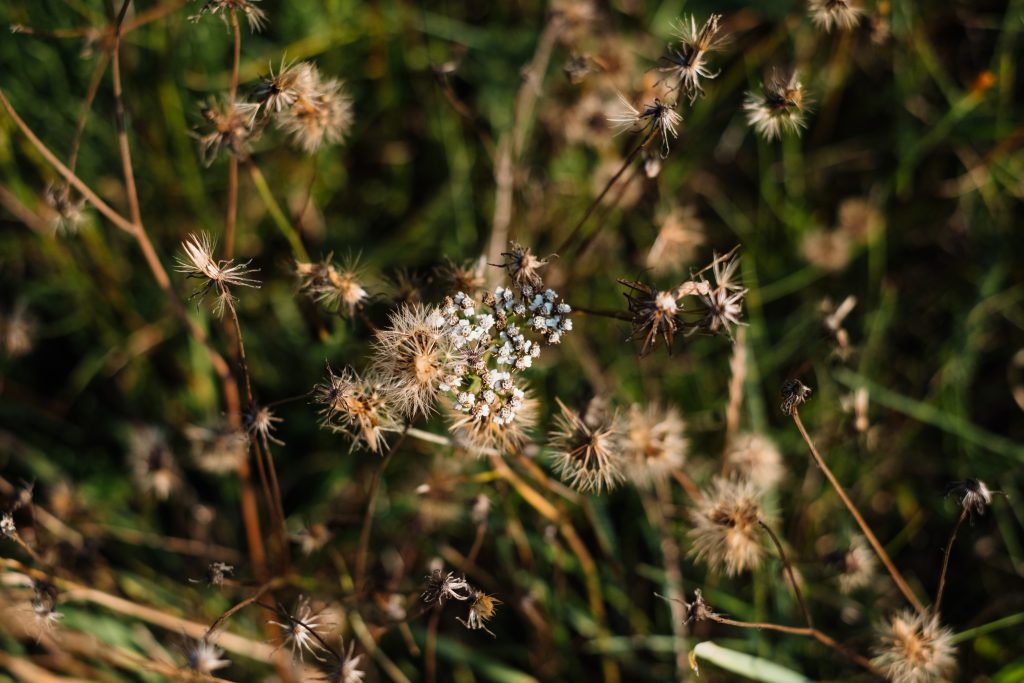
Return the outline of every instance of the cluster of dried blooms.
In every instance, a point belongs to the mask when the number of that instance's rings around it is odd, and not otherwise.
[[[483,630],[493,637],[496,635],[485,625],[495,615],[497,606],[502,604],[500,600],[475,588],[463,578],[456,577],[452,571],[446,573],[439,569],[434,569],[431,574],[426,576],[424,587],[421,597],[424,603],[441,607],[449,600],[468,603],[468,613],[466,619],[456,617],[457,621],[470,630]]]

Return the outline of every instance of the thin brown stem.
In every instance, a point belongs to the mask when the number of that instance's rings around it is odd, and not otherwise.
[[[595,228],[580,244],[575,253],[576,259],[581,258],[584,254],[595,241],[611,215],[630,187],[640,175],[637,166],[631,165],[628,170],[628,174],[618,186],[617,191],[610,199],[599,217]]]
[[[115,22],[113,35],[112,60],[113,91],[115,102],[115,115],[118,137],[119,150],[122,163],[122,167],[131,220],[137,231],[141,230],[142,223],[141,214],[130,149],[127,134],[126,117],[124,105],[119,52],[120,51],[121,27],[131,0],[124,0],[120,11]]]
[[[759,519],[758,523],[771,539],[777,551],[780,560],[783,564],[784,570],[793,590],[806,623],[809,628],[814,628],[812,619],[789,561],[784,551],[782,544],[774,532],[767,523]]]
[[[110,53],[105,51],[100,56],[95,67],[81,107],[68,159],[68,167],[73,172],[76,167],[77,159],[86,123],[104,74],[110,61]]]
[[[692,479],[681,469],[674,469],[672,472],[673,477],[685,491],[692,501],[697,502],[703,498],[703,494]]]
[[[436,657],[437,635],[441,612],[440,608],[435,606],[431,613],[428,625],[424,649],[424,670],[426,683],[436,683],[437,679],[437,664]]]
[[[258,601],[267,593],[274,589],[287,584],[287,582],[284,578],[278,577],[260,586],[254,594],[231,607],[220,615],[209,627],[203,636],[203,640],[209,639],[215,632],[220,627],[235,614],[246,607]]]
[[[287,540],[287,531],[281,491],[275,465],[266,432],[260,432],[260,438],[263,448],[266,469],[269,475],[273,501],[277,517],[277,525],[280,536],[280,550],[285,571],[289,570],[289,552]]]
[[[228,176],[228,189],[224,239],[224,260],[233,258],[237,218],[238,188],[238,158],[232,155],[229,157]],[[229,104],[233,105],[236,99],[239,79],[241,38],[240,28],[235,10],[232,10],[229,15],[233,35],[234,45],[231,80],[229,95]]]
[[[800,418],[798,409],[794,407],[791,412],[792,417],[818,466],[824,473],[843,502],[852,515],[899,589],[918,612],[922,613],[926,611],[923,605],[912,591],[864,519],[832,472],[828,467],[807,432]]]
[[[949,560],[956,537],[961,526],[967,517],[969,511],[967,507],[963,507],[947,543],[936,597],[933,609],[933,613],[937,615],[940,613],[940,609],[945,587],[949,563]]]
[[[360,590],[365,576],[369,542],[372,529],[373,518],[379,491],[380,484],[385,468],[394,454],[402,444],[407,436],[408,430],[408,425],[401,433],[399,437],[386,453],[379,467],[375,469],[368,494],[368,501],[360,535],[356,558],[354,577],[357,590]]]

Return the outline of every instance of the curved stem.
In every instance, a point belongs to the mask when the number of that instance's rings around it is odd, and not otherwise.
[[[771,539],[778,553],[780,560],[783,564],[785,572],[796,596],[800,609],[809,628],[813,628],[813,623],[800,589],[793,572],[782,545],[774,532],[764,521],[759,519],[758,523]]]
[[[949,538],[945,551],[939,584],[933,609],[934,614],[939,614],[945,587],[950,556],[958,531],[968,514],[968,508],[964,507],[961,512]]]
[[[816,463],[826,476],[847,508],[850,512],[901,592],[919,613],[924,613],[925,609],[923,605],[912,591],[866,522],[848,496],[842,486],[828,467],[809,436],[800,418],[798,410],[795,406],[791,412],[792,417],[802,436],[807,444]]]

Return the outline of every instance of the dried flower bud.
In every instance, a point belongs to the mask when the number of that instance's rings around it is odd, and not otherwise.
[[[801,405],[803,405],[810,394],[812,390],[797,379],[790,379],[783,384],[781,392],[782,400],[780,407],[783,414],[789,416]]]
[[[962,481],[953,482],[946,487],[946,495],[957,497],[959,506],[966,510],[982,515],[992,502],[992,493],[983,481],[969,478]]]
[[[431,574],[425,577],[426,581],[420,598],[426,603],[443,605],[447,599],[452,599],[464,601],[470,598],[469,592],[471,588],[464,578],[456,578],[453,572],[444,573],[439,569],[434,569]],[[461,591],[467,591],[464,595]]]

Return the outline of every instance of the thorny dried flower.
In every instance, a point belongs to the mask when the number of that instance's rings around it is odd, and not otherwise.
[[[168,445],[163,431],[155,426],[134,426],[129,435],[129,461],[135,482],[144,493],[151,494],[161,501],[165,500],[182,485],[181,473],[176,460]]]
[[[680,49],[670,47],[668,55],[662,58],[668,64],[658,69],[662,72],[667,73],[677,81],[672,90],[678,89],[689,98],[691,104],[704,93],[700,79],[714,79],[719,75],[718,71],[711,71],[705,61],[708,55],[721,47],[725,41],[725,36],[719,36],[721,14],[711,14],[706,22],[698,30],[695,17],[691,15],[688,23],[685,17],[676,23],[676,34],[680,42]]]
[[[856,27],[864,11],[851,0],[809,0],[808,9],[814,25],[830,33],[834,27],[842,30],[850,30]]]
[[[653,103],[643,105],[642,109],[638,109],[627,99],[619,93],[619,99],[623,108],[608,117],[608,121],[612,123],[617,133],[630,129],[644,131],[650,130],[652,135],[660,135],[662,139],[662,158],[667,157],[669,150],[670,138],[678,138],[677,126],[682,122],[682,116],[676,111],[675,106],[664,103],[659,99],[655,99]]]
[[[219,15],[226,23],[229,15],[240,11],[246,18],[250,31],[259,32],[267,23],[266,13],[255,5],[260,0],[205,0],[203,5],[196,14],[191,16],[189,20],[196,22],[206,15]]]
[[[230,665],[230,660],[222,659],[224,652],[205,638],[197,641],[189,647],[187,653],[188,665],[194,671],[203,675],[210,675],[214,672]]]
[[[208,564],[206,577],[207,583],[211,586],[222,586],[228,576],[232,575],[235,570],[234,566],[218,561]]]
[[[696,207],[691,206],[674,207],[663,220],[657,236],[646,257],[646,264],[656,275],[681,270],[681,264],[692,261],[696,248],[705,243],[704,224],[697,215]]]
[[[308,556],[324,547],[333,537],[333,535],[326,525],[320,524],[312,524],[301,529],[290,536],[291,540],[299,543],[301,552],[306,556]]]
[[[0,537],[5,538],[15,538],[17,535],[17,527],[11,513],[5,511],[0,518]]]
[[[574,488],[582,492],[593,492],[612,491],[624,478],[623,472],[622,429],[618,416],[614,413],[607,414],[588,423],[556,398],[560,411],[555,420],[556,427],[549,444],[552,450],[553,469],[560,478]]]
[[[325,144],[336,144],[341,142],[349,131],[353,122],[353,106],[351,98],[345,91],[343,82],[333,78],[323,79],[314,68],[313,72],[316,78],[315,86],[309,93],[300,93],[289,107],[276,114],[276,125],[287,134],[291,136],[293,141],[299,148],[308,153],[316,152]]]
[[[683,310],[680,300],[685,296],[702,292],[710,294],[710,290],[705,283],[697,283],[688,281],[669,291],[659,291],[650,285],[637,281],[618,279],[619,283],[631,290],[625,293],[631,318],[632,331],[627,341],[643,337],[640,352],[641,357],[645,356],[657,345],[659,334],[670,354],[675,335],[683,324],[680,316]]]
[[[326,667],[322,667],[323,675],[315,679],[329,683],[363,683],[365,674],[359,667],[362,655],[354,655],[355,642],[351,640],[347,648],[341,642],[341,656],[337,657],[333,663]]]
[[[378,331],[374,343],[372,367],[389,386],[389,396],[394,405],[396,413],[403,417],[411,419],[419,415],[429,415],[442,391],[447,387],[446,378],[454,373],[455,356],[452,341],[446,333],[446,320],[437,309],[414,305],[406,306],[391,314],[389,326]]]
[[[464,578],[456,578],[453,572],[444,573],[441,569],[434,569],[431,574],[425,577],[425,583],[421,598],[425,603],[443,605],[447,599],[453,599],[461,601],[469,600],[471,588]],[[461,591],[466,591],[464,595]]]
[[[190,442],[192,459],[200,469],[212,474],[221,474],[237,471],[241,463],[247,458],[249,441],[246,433],[236,429],[225,422],[217,422],[209,426],[188,425],[184,432]]]
[[[253,97],[266,114],[277,114],[290,108],[300,99],[314,97],[320,78],[316,66],[309,62],[304,62],[288,64],[282,61],[277,73],[271,68],[267,76],[262,77]]]
[[[502,264],[491,264],[504,269],[517,287],[529,286],[536,289],[543,286],[543,280],[538,271],[549,263],[551,255],[542,259],[533,254],[529,247],[525,247],[514,241],[510,243],[509,251],[500,254],[506,258]]]
[[[941,626],[937,615],[916,613],[908,609],[892,616],[889,620],[877,627],[878,642],[874,650],[876,655],[872,660],[873,664],[882,670],[892,683],[935,683],[951,680],[956,670],[956,649],[950,629]]]
[[[675,407],[663,407],[656,403],[650,403],[645,406],[633,405],[630,409],[623,443],[626,459],[624,473],[627,479],[640,488],[649,488],[657,481],[666,479],[672,471],[681,468],[685,462],[688,444],[684,434],[685,424]]]
[[[826,558],[827,562],[839,570],[838,581],[841,593],[847,594],[871,584],[876,576],[876,557],[873,552],[868,546],[863,536],[856,535],[851,538],[848,548],[831,554]]]
[[[978,479],[969,478],[962,481],[953,482],[946,487],[946,495],[956,497],[959,507],[977,514],[982,515],[992,502],[992,493],[984,482]]]
[[[34,339],[37,325],[35,317],[30,313],[26,302],[22,300],[16,303],[8,314],[0,316],[0,332],[2,336],[3,347],[9,358],[19,358],[31,352],[34,346]]]
[[[782,133],[798,134],[806,125],[804,115],[808,105],[798,74],[794,71],[788,78],[774,69],[763,84],[762,93],[747,92],[744,104],[748,122],[758,134],[770,141],[781,137]]]
[[[83,211],[86,203],[84,197],[72,198],[70,185],[63,183],[52,183],[47,186],[44,195],[45,202],[54,212],[54,217],[51,223],[55,232],[62,232],[66,234],[72,234],[77,233],[83,221],[84,216]]]
[[[339,266],[333,262],[330,254],[322,261],[315,263],[296,262],[295,267],[299,283],[299,290],[305,293],[329,311],[353,316],[369,296],[358,257],[348,257]]]
[[[347,435],[352,439],[352,449],[362,442],[371,452],[382,453],[386,444],[384,432],[394,427],[392,408],[387,399],[388,390],[387,383],[372,371],[361,378],[352,368],[346,368],[337,374],[327,365],[328,377],[315,387],[315,401],[321,405],[322,426]]]
[[[320,662],[327,661],[320,653],[329,652],[319,638],[316,630],[324,625],[322,621],[322,615],[314,612],[307,597],[301,596],[298,601],[294,610],[290,612],[278,604],[278,617],[281,621],[269,620],[269,624],[274,624],[280,628],[281,645],[288,645],[292,651],[293,656],[297,656],[300,661],[304,661],[304,654],[308,653]]]
[[[783,414],[788,416],[792,414],[794,410],[805,403],[812,390],[797,379],[790,379],[783,383],[781,391],[782,401],[780,405],[780,409]]]
[[[784,470],[780,453],[774,442],[765,435],[757,433],[740,433],[732,440],[726,453],[725,459],[729,467],[753,483],[761,490],[774,488],[783,478]]]
[[[276,424],[282,422],[282,418],[276,416],[272,410],[267,406],[254,405],[252,409],[244,415],[246,431],[251,438],[260,438],[279,445],[285,445],[283,441],[272,435],[276,428]]]
[[[495,614],[497,606],[503,603],[499,600],[474,588],[470,587],[469,592],[470,602],[467,620],[456,617],[457,621],[470,630],[482,630],[495,637],[493,632],[485,625]]]
[[[691,555],[700,561],[705,561],[712,570],[723,569],[731,576],[759,566],[764,552],[760,536],[760,522],[762,518],[762,505],[759,492],[753,483],[745,479],[716,477],[689,517],[695,526],[688,534],[692,541]]]
[[[190,278],[206,280],[192,295],[192,298],[202,299],[211,289],[215,289],[220,297],[230,296],[228,288],[232,286],[241,286],[255,288],[260,286],[259,282],[248,276],[256,270],[249,268],[249,262],[235,264],[233,260],[214,260],[213,255],[215,243],[207,233],[190,233],[182,245],[185,253],[185,258],[179,257],[176,269]],[[222,306],[224,299],[219,297],[218,306]]]
[[[211,100],[201,107],[201,115],[210,128],[209,132],[196,135],[200,143],[200,154],[203,165],[208,167],[213,163],[222,148],[229,154],[237,158],[243,158],[248,155],[249,143],[256,133],[256,116],[259,110],[260,104],[241,101],[225,101]]]

